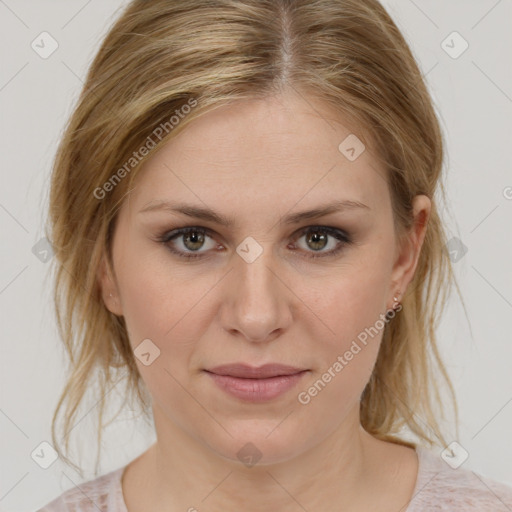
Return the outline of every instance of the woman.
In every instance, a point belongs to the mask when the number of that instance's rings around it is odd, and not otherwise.
[[[512,489],[463,469],[464,448],[440,431],[433,373],[438,370],[454,394],[436,347],[435,328],[453,278],[435,192],[441,189],[443,142],[436,115],[417,64],[395,24],[377,0],[221,0],[137,1],[130,3],[104,41],[90,69],[83,92],[59,148],[50,189],[50,236],[58,262],[56,297],[59,327],[72,361],[72,371],[54,417],[53,441],[63,459],[55,426],[63,405],[66,448],[77,408],[93,379],[100,384],[100,400],[115,383],[115,370],[126,370],[128,388],[154,420],[157,442],[129,464],[67,492],[40,510],[176,511],[181,510],[342,510],[346,511],[497,510],[504,504],[512,508]],[[404,427],[416,440],[404,439]]]

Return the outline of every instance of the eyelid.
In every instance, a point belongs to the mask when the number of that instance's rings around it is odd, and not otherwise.
[[[326,225],[310,225],[299,229],[293,237],[295,239],[299,238],[305,234],[309,232],[315,231],[315,230],[324,232],[331,236],[335,238],[339,237],[341,239],[349,239],[350,237],[348,233],[345,230]]]

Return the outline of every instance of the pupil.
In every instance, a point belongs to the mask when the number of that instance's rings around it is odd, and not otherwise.
[[[194,250],[199,249],[204,241],[204,237],[202,233],[194,232],[185,235],[185,244],[189,249]],[[200,246],[192,247],[188,247],[187,242],[190,241],[194,244],[198,244]]]
[[[322,234],[318,235],[317,233],[310,236],[310,241],[312,241],[314,245],[320,242],[320,247],[314,247],[312,248],[318,249],[322,249],[326,244],[326,238],[325,234]]]

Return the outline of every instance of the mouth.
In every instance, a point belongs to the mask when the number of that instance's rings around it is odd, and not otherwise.
[[[276,398],[293,388],[309,370],[288,365],[274,364],[268,364],[258,367],[254,367],[240,363],[218,366],[205,371],[219,388],[230,396],[249,402],[264,402]]]
[[[287,376],[296,374],[307,370],[287,365],[271,363],[259,367],[255,367],[242,363],[235,363],[233,364],[229,364],[217,366],[206,371],[217,375],[234,377],[238,378],[255,379],[262,379],[283,376]]]

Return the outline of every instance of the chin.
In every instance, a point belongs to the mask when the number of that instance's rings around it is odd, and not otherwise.
[[[251,469],[255,465],[268,465],[281,463],[292,459],[307,449],[304,436],[304,427],[290,422],[285,429],[284,424],[290,420],[286,419],[278,426],[284,417],[279,420],[244,420],[230,425],[227,429],[232,436],[224,435],[216,440],[206,438],[206,442],[219,456]]]

